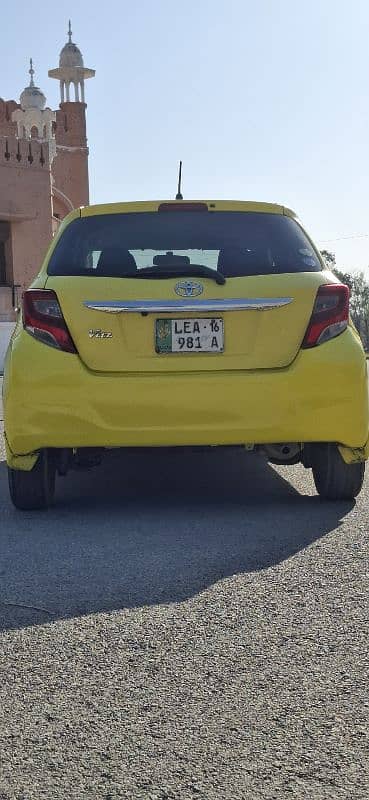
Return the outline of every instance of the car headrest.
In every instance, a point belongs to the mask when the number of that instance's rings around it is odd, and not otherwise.
[[[100,255],[96,270],[97,274],[112,276],[119,276],[127,273],[137,271],[137,266],[134,258],[129,250],[111,246],[103,249]]]
[[[270,259],[266,252],[264,252],[264,248],[253,249],[232,247],[227,247],[219,251],[217,267],[219,271],[227,277],[231,277],[244,276],[256,274],[263,274]]]

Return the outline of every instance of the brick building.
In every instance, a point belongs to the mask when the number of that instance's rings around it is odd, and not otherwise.
[[[5,101],[0,97],[0,370],[2,366],[3,355],[15,320],[15,312],[21,293],[30,283],[39,270],[45,251],[61,220],[73,208],[89,203],[88,155],[86,125],[85,80],[94,76],[95,71],[84,67],[82,54],[76,44],[72,42],[72,30],[69,22],[68,41],[61,51],[58,68],[49,71],[49,77],[59,80],[61,102],[58,110],[54,111],[46,107],[46,97],[34,83],[34,72],[32,60],[30,66],[30,83],[21,94],[19,104],[13,100]]]

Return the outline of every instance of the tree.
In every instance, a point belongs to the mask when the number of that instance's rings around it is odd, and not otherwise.
[[[332,269],[335,267],[336,261],[335,254],[334,254],[327,250],[321,250],[321,255],[328,269]]]

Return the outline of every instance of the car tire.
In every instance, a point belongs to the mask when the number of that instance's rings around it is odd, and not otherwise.
[[[315,484],[318,494],[323,498],[329,500],[352,500],[358,495],[362,487],[365,473],[365,462],[360,462],[351,464],[347,464],[343,459],[336,444],[322,444],[316,446],[312,458],[312,470]]]
[[[14,470],[8,467],[8,480],[11,499],[15,507],[20,510],[44,510],[50,507],[54,499],[56,469],[55,460],[48,450],[42,450],[35,465],[31,471]]]

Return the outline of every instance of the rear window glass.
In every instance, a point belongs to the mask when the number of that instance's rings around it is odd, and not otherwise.
[[[74,220],[65,230],[51,256],[48,266],[48,275],[80,276],[87,275],[118,277],[132,276],[139,270],[155,267],[155,274],[168,268],[178,269],[178,274],[185,274],[187,265],[202,265],[223,273],[225,277],[318,271],[322,269],[319,257],[297,222],[286,216],[264,213],[242,212],[169,212],[114,214],[87,217]]]

